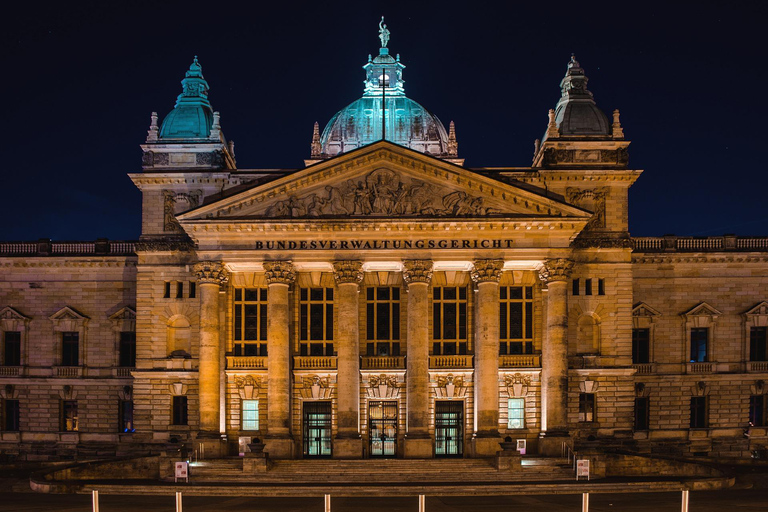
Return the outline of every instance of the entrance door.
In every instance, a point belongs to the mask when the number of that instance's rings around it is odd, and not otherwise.
[[[435,454],[439,457],[461,457],[463,453],[463,401],[435,401]]]
[[[331,402],[304,402],[303,407],[303,451],[304,457],[310,458],[319,457],[331,457],[332,419]]]
[[[369,422],[370,446],[369,451],[371,457],[396,457],[397,431],[397,401],[370,401],[368,410]]]

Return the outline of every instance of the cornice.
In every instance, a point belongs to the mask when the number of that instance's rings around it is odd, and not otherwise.
[[[703,253],[694,254],[688,253],[632,253],[632,264],[683,263],[764,263],[768,262],[768,254],[722,253],[711,253],[707,254]]]
[[[115,257],[115,259],[110,261],[78,261],[73,258],[77,257],[63,256],[59,258],[48,258],[37,260],[25,257],[3,257],[0,261],[0,267],[7,268],[62,268],[66,267],[85,268],[94,268],[98,267],[107,268],[134,267],[136,266],[138,258],[134,256],[130,257]]]

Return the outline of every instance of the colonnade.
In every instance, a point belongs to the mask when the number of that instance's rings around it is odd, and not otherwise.
[[[499,396],[498,371],[499,321],[499,283],[503,268],[503,259],[477,259],[470,275],[477,286],[475,305],[475,395],[477,427],[472,447],[477,456],[494,455],[499,448]],[[433,456],[432,441],[429,434],[430,415],[429,410],[429,292],[433,269],[432,260],[403,260],[403,279],[407,287],[406,381],[407,415],[404,455],[408,458],[425,458]],[[274,458],[292,458],[294,442],[291,430],[291,357],[289,289],[296,279],[296,269],[290,261],[268,261],[263,264],[268,290],[267,318],[268,370],[268,393],[267,450]],[[336,306],[338,322],[334,340],[337,348],[337,435],[334,441],[334,456],[342,458],[361,458],[363,449],[359,428],[360,365],[359,348],[359,286],[363,278],[362,262],[351,260],[333,261],[333,272],[337,285]],[[542,436],[553,438],[567,433],[567,283],[573,263],[567,259],[557,258],[544,261],[539,271],[540,278],[547,285],[546,306],[546,327],[542,348]],[[204,261],[193,266],[200,288],[200,346],[199,379],[200,436],[220,437],[221,378],[220,356],[222,344],[219,315],[219,290],[227,281],[227,271],[220,262]]]

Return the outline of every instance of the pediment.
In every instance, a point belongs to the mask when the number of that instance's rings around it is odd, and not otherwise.
[[[661,312],[659,312],[645,303],[643,302],[639,302],[633,307],[632,312],[633,317],[652,317],[659,316]]]
[[[118,311],[107,318],[114,321],[127,320],[136,320],[136,313],[134,309],[127,306],[122,308]]]
[[[65,320],[80,321],[86,321],[89,319],[87,316],[83,315],[72,308],[66,306],[49,317],[50,321],[61,321]]]
[[[692,317],[703,316],[716,318],[722,314],[722,313],[715,308],[705,302],[702,302],[686,312],[682,313],[682,316],[687,317],[685,318]]]
[[[280,221],[284,219],[345,218],[506,218],[525,217],[588,220],[590,212],[549,197],[492,179],[465,168],[386,142],[380,142],[314,165],[268,183],[258,185],[230,197],[219,200],[178,216],[181,223],[211,219]]]
[[[748,317],[751,316],[768,316],[768,302],[763,301],[743,313],[743,315]]]
[[[25,322],[30,320],[30,318],[25,316],[15,309],[9,306],[0,309],[0,320],[5,320],[18,321]]]

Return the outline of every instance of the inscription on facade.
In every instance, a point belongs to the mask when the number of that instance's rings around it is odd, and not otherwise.
[[[434,240],[314,240],[288,241],[284,240],[254,241],[255,250],[368,250],[411,249],[507,249],[513,247],[513,240],[509,239],[493,240],[438,239]]]

